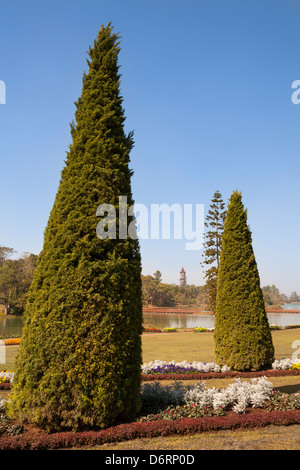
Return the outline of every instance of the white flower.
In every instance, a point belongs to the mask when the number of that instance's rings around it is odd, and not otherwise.
[[[192,367],[200,372],[229,372],[230,368],[226,365],[222,367],[214,362],[210,362],[206,363],[200,362],[195,361],[191,363],[186,361],[176,362],[173,360],[168,362],[164,361],[156,360],[153,362],[146,363],[141,366],[142,373],[146,374],[150,372],[154,369],[158,367],[162,367],[168,365],[173,365],[185,368]]]
[[[0,378],[2,378],[6,377],[7,380],[11,383],[13,380],[14,376],[14,372],[2,371],[0,371]]]
[[[269,397],[273,389],[273,384],[265,377],[259,377],[261,378],[251,380],[251,382],[243,381],[238,377],[236,380],[225,389],[215,389],[215,387],[206,389],[203,384],[198,385],[185,393],[184,398],[186,404],[192,404],[194,403],[201,408],[211,407],[215,410],[220,409],[224,410],[230,406],[237,413],[243,413],[248,406],[257,407],[261,407]]]
[[[275,370],[287,370],[291,368],[293,364],[293,362],[292,360],[287,358],[282,358],[284,359],[275,360],[272,365],[272,369]]]
[[[7,401],[9,400],[0,399],[0,410],[1,414],[3,412],[5,412],[5,403],[9,402]]]

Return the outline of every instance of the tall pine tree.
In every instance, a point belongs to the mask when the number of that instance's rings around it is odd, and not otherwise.
[[[234,191],[231,196],[227,211],[222,240],[222,249],[220,261],[218,280],[216,318],[215,316],[215,352],[216,360],[221,364],[225,364],[236,370],[257,370],[270,366],[274,358],[274,349],[263,297],[258,270],[252,245],[252,236],[247,223],[247,212],[243,207],[241,192]]]
[[[214,194],[211,203],[210,208],[206,217],[205,225],[208,229],[205,234],[205,237],[202,266],[207,265],[207,268],[204,275],[206,280],[205,284],[207,295],[207,306],[211,313],[215,313],[216,307],[217,283],[220,257],[222,246],[222,237],[226,212],[224,203],[220,191],[217,190]]]
[[[141,287],[141,260],[138,240],[128,237],[99,239],[95,230],[100,220],[96,214],[99,204],[112,204],[116,209],[118,227],[118,210],[119,196],[127,196],[128,207],[133,204],[131,188],[130,151],[133,145],[133,133],[125,134],[118,60],[119,38],[109,25],[101,28],[93,46],[89,50],[88,73],[84,73],[81,97],[76,104],[75,123],[71,125],[72,140],[56,197],[44,235],[44,242],[31,287],[25,315],[25,323],[8,414],[53,430],[65,428],[76,429],[104,427],[133,418],[140,408],[139,388],[140,384],[142,316]],[[132,217],[127,223],[135,223]]]

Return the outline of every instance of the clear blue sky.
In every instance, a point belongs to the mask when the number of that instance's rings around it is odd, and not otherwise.
[[[242,191],[253,239],[253,243],[262,285],[273,284],[288,295],[294,290],[300,292],[299,146],[300,142],[300,106],[291,103],[292,81],[300,79],[300,2],[296,0],[104,0],[12,0],[0,2],[0,79],[6,82],[6,105],[0,105],[0,145],[1,165],[0,244],[15,248],[18,257],[25,251],[39,253],[43,243],[43,234],[56,193],[68,146],[71,142],[69,124],[74,116],[74,103],[81,94],[82,76],[86,66],[86,52],[96,36],[101,25],[110,21],[121,37],[120,63],[127,131],[134,130],[135,146],[131,155],[131,165],[134,171],[133,188],[135,201],[144,204],[159,203],[204,204],[206,213],[215,190],[220,190],[226,203],[234,189]],[[186,269],[189,283],[202,285],[201,251],[185,251],[184,241],[142,240],[143,274],[152,274],[159,268],[165,282],[178,283],[181,266]]]

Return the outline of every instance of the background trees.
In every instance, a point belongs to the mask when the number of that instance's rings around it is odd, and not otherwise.
[[[143,304],[146,306],[169,307],[176,306],[196,306],[205,309],[206,307],[206,292],[204,286],[186,285],[185,287],[181,287],[175,284],[171,284],[163,283],[160,271],[157,271],[152,275],[142,276],[142,284]],[[160,273],[159,279],[154,275],[158,272]]]
[[[12,248],[0,247],[0,301],[4,308],[5,314],[11,313],[14,314],[22,314],[25,308],[29,289],[32,281],[33,275],[37,260],[37,256],[29,253],[24,253],[19,259],[9,259],[9,257],[14,251]]]
[[[234,191],[231,196],[225,221],[222,242],[222,249],[219,268],[215,325],[215,349],[216,359],[219,363],[227,365],[233,369],[241,370],[258,369],[270,366],[274,358],[274,350],[263,298],[257,266],[252,246],[252,238],[250,230],[247,224],[247,212],[243,207],[241,192]]]
[[[125,118],[119,86],[120,82],[118,55],[120,50],[118,34],[113,34],[111,24],[101,28],[93,46],[89,50],[88,73],[84,73],[82,93],[76,104],[75,122],[71,127],[72,141],[54,203],[45,232],[43,249],[39,257],[30,290],[24,318],[25,322],[9,408],[10,416],[17,416],[52,430],[66,428],[104,427],[134,418],[140,407],[142,309],[141,292],[141,260],[138,240],[131,238],[98,238],[96,230],[100,218],[96,215],[99,204],[112,204],[117,214],[116,226],[119,227],[119,196],[127,196],[127,208],[134,204],[131,189],[130,151],[133,145],[132,133],[125,134],[124,127]],[[135,220],[128,217],[128,225]]]
[[[266,304],[267,305],[274,305],[279,306],[288,302],[288,297],[284,294],[280,293],[279,289],[274,285],[270,286],[269,285],[262,287],[263,296]]]
[[[206,280],[205,285],[207,296],[207,308],[213,313],[215,313],[216,307],[217,283],[220,257],[222,246],[222,237],[224,226],[225,214],[226,216],[225,206],[220,191],[216,191],[213,196],[210,207],[206,219],[205,225],[208,229],[205,233],[205,237],[202,266],[207,265],[204,275]]]

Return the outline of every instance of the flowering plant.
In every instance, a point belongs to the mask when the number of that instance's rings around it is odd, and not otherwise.
[[[8,338],[10,339],[5,339],[3,340],[6,346],[7,345],[17,345],[21,343],[21,338]]]
[[[229,372],[230,368],[227,366],[222,367],[214,362],[202,363],[204,362],[197,362],[195,361],[191,363],[186,361],[179,362],[175,362],[174,360],[168,362],[164,361],[157,360],[153,362],[145,363],[142,366],[142,374],[148,374],[161,373],[159,374],[173,373],[179,371],[179,373],[214,372]]]
[[[15,372],[10,372],[6,370],[2,371],[0,371],[0,383],[11,383],[13,381],[14,373]]]
[[[208,388],[201,382],[195,385],[184,387],[181,382],[175,382],[174,385],[164,386],[157,382],[153,384],[144,384],[141,389],[142,411],[142,416],[141,420],[148,420],[147,414],[150,414],[150,420],[157,419],[175,419],[179,417],[191,417],[191,412],[194,418],[206,415],[222,414],[228,410],[233,410],[236,414],[245,413],[247,407],[260,408],[264,407],[273,392],[273,384],[265,377],[253,378],[250,382],[242,380],[238,378],[225,389]]]

